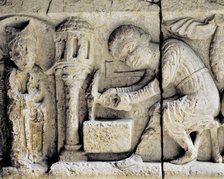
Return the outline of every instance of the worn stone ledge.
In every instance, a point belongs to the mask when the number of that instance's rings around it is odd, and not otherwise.
[[[39,169],[39,172],[29,169],[18,169],[11,167],[6,167],[2,169],[1,175],[4,179],[13,178],[11,179],[24,178],[73,178],[86,179],[91,178],[104,179],[123,179],[127,178],[136,179],[140,178],[155,179],[162,179],[162,174],[161,163],[152,163],[146,162],[133,165],[121,170],[116,167],[115,162],[57,162],[51,166],[49,173],[45,173]],[[224,164],[220,164],[208,162],[201,162],[197,161],[182,165],[176,165],[165,162],[164,165],[164,179],[224,179]]]
[[[176,165],[169,163],[164,163],[164,169],[165,179],[203,179],[211,179],[209,178],[216,179],[223,179],[224,177],[224,164],[207,162],[203,162],[195,161],[197,162],[193,162],[183,165]]]
[[[50,172],[52,176],[62,176],[66,177],[67,176],[86,178],[91,177],[100,178],[105,178],[109,179],[116,178],[143,178],[154,179],[158,179],[162,178],[161,173],[161,164],[159,163],[137,163],[136,165],[132,165],[122,170],[117,168],[114,162],[63,162],[59,162],[57,163],[56,163],[51,166],[51,170]]]

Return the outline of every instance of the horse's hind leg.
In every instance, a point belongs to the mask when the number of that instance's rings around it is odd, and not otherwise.
[[[203,131],[197,131],[196,136],[195,143],[194,141],[195,150],[198,157],[198,151],[200,146],[201,140],[201,138]]]
[[[207,126],[207,130],[208,129],[210,130],[211,138],[211,145],[212,153],[212,157],[214,161],[214,162],[218,163],[222,163],[222,157],[220,153],[219,147],[218,134],[218,128],[220,127],[220,123],[218,121],[214,120],[212,120],[210,124]]]
[[[212,157],[214,161],[214,162],[218,163],[222,163],[222,157],[220,153],[219,147],[218,136],[218,130],[219,124],[215,124],[217,125],[215,126],[214,127],[210,129],[211,137],[212,153]],[[213,121],[217,123],[219,122],[215,121]]]
[[[207,126],[201,130],[197,132],[197,134],[196,139],[194,144],[196,152],[198,155],[198,151],[201,139],[201,136],[204,130],[208,129],[210,130],[211,140],[212,160],[213,158],[214,162],[218,163],[222,163],[222,157],[220,153],[219,147],[218,136],[218,128],[220,127],[220,123],[217,121],[213,119],[214,120],[211,120]]]
[[[185,150],[185,152],[184,156],[181,157],[175,160],[172,160],[171,163],[176,164],[184,164],[192,161],[197,159],[197,153],[196,153],[194,145],[190,136],[184,133],[184,132],[183,130],[183,134],[177,137],[178,136],[172,136],[175,141]]]

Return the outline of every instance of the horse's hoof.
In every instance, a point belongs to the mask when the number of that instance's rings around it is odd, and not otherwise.
[[[215,155],[213,158],[215,163],[222,163],[223,161],[223,159],[221,155],[219,154]]]

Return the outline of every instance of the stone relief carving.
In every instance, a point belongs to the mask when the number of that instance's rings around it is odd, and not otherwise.
[[[223,59],[218,56],[222,54],[220,44],[222,41],[223,35],[222,31],[223,31],[222,25],[223,21],[223,16],[221,15],[217,15],[207,19],[211,19],[210,23],[205,22],[205,24],[201,23],[201,24],[197,31],[194,31],[196,36],[199,38],[207,38],[212,37],[210,48],[209,58],[210,62],[209,62],[211,70],[210,72],[212,79],[216,85],[218,90],[220,90],[216,92],[216,95],[222,94],[223,88],[223,82],[222,78],[223,70],[221,69],[222,65],[222,60]],[[213,159],[218,162],[222,162],[221,155],[220,157],[219,151],[220,151],[219,147],[217,134],[217,130],[221,125],[219,121],[220,117],[217,117],[218,115],[221,111],[222,114],[222,107],[219,109],[218,107],[216,114],[212,117],[216,117],[215,122],[216,128],[214,125],[211,129],[211,134],[212,140],[211,138],[212,145]],[[187,36],[183,34],[181,35],[181,28],[183,33],[184,30],[187,34],[190,34],[186,32],[190,32],[190,28],[197,28],[198,24],[196,22],[195,24],[191,23],[188,27],[186,24],[182,23],[183,20],[176,21],[176,24],[180,23],[180,25],[178,31],[180,32],[179,35],[185,37]],[[200,35],[202,32],[202,35],[204,31],[208,31],[209,36],[204,36]],[[211,95],[211,96],[214,101],[214,90],[208,89],[212,94]],[[184,21],[194,22],[196,20],[189,18],[184,18],[189,20]],[[176,25],[173,23],[170,28],[171,32],[173,29],[176,34],[176,30],[171,27]],[[187,37],[191,39],[194,39],[194,37],[189,35]],[[210,88],[212,86],[210,85],[206,85]],[[219,99],[218,101],[217,99],[217,105],[218,103]],[[209,72],[208,68],[207,71]],[[200,91],[202,91],[201,88]]]
[[[168,30],[169,31],[178,36],[187,38],[192,39],[201,39],[210,37],[214,32],[216,28],[216,25],[214,21],[214,17],[206,19],[205,22],[201,22],[196,19],[195,19],[187,17],[185,18],[172,20],[167,22],[165,22],[165,26]]]
[[[213,146],[213,157],[216,162],[223,162],[219,151],[217,140],[217,128],[219,127],[219,123],[213,119],[218,115],[220,109],[219,98],[219,94],[217,89],[208,70],[190,47],[186,44],[175,39],[167,39],[162,46],[162,80],[163,96],[166,101],[163,101],[163,105],[162,109],[163,113],[163,122],[165,130],[185,151],[185,155],[179,159],[171,161],[172,163],[181,164],[194,160],[197,156],[198,139],[196,139],[194,144],[189,136],[191,132],[196,131],[200,137],[200,133],[207,129],[211,129]],[[159,45],[149,42],[151,37],[138,28],[133,26],[121,26],[112,33],[109,48],[112,55],[119,60],[136,69],[147,68],[153,69],[157,73],[159,66]],[[160,94],[159,82],[156,78],[143,88],[137,91],[132,91],[131,88],[110,89],[100,96],[103,105],[121,110],[131,110],[131,104],[138,103],[144,100],[149,100],[152,96]],[[154,129],[153,124],[160,125],[160,115],[158,115],[160,107],[157,107],[153,113],[145,132],[141,138],[144,139],[148,136],[152,135]],[[142,145],[140,141],[139,148]],[[209,104],[206,108],[205,104]],[[174,99],[169,99],[171,97]]]
[[[218,56],[222,54],[222,49],[220,45],[222,43],[223,39],[223,16],[216,16],[215,19],[217,25],[216,27],[216,31],[213,38],[211,43],[210,54],[210,63],[212,71],[212,72],[214,76],[215,81],[220,91],[221,90],[222,92],[223,88],[223,70],[221,69],[222,65],[222,58],[221,58]]]
[[[13,18],[10,25],[5,27],[5,30],[7,46],[4,47],[4,51],[8,51],[8,63],[15,64],[11,67],[8,67],[9,78],[4,80],[8,81],[8,89],[7,94],[9,99],[8,112],[8,116],[12,126],[12,131],[11,158],[13,166],[28,166],[33,163],[37,163],[45,171],[48,169],[47,164],[47,158],[54,155],[55,141],[55,131],[54,110],[55,112],[54,101],[52,98],[52,77],[46,75],[44,71],[48,63],[45,59],[47,58],[51,61],[50,56],[53,52],[47,53],[52,50],[46,48],[45,50],[41,49],[41,45],[43,38],[40,31],[49,31],[49,29],[43,29],[44,25],[34,20],[30,20],[20,24],[13,24]],[[44,65],[41,65],[41,60],[45,60]],[[4,61],[7,61],[6,56]]]
[[[136,165],[143,171],[148,171],[148,165],[155,161],[177,165],[186,165],[199,159],[204,134],[209,131],[210,148],[212,161],[216,163],[222,163],[223,159],[221,154],[224,147],[220,145],[220,130],[223,124],[223,79],[222,43],[224,35],[222,15],[213,15],[203,20],[186,16],[162,21],[162,28],[165,34],[163,39],[157,39],[149,27],[136,22],[126,21],[117,22],[109,27],[105,27],[101,24],[93,25],[96,18],[85,14],[65,15],[58,19],[54,15],[45,20],[31,16],[16,16],[5,17],[1,20],[0,37],[0,107],[2,112],[0,116],[0,161],[5,159],[9,152],[12,168],[2,169],[10,172],[15,169],[17,173],[32,170],[45,175],[49,170],[51,175],[56,175],[68,167],[70,172],[77,176],[79,172],[87,168],[91,170],[100,170],[101,163],[95,161],[104,161],[108,170],[126,175],[131,173],[135,176]],[[209,46],[208,59],[204,59],[197,49],[194,43],[207,40]],[[167,154],[164,147],[167,142],[176,147],[175,154]],[[158,154],[155,158],[150,158],[151,149]],[[155,5],[160,1],[155,0],[146,2]],[[147,119],[138,126],[138,122],[144,117]],[[102,27],[107,35],[99,34]],[[123,79],[128,78],[134,81],[128,82]],[[102,44],[97,44],[101,36]],[[167,136],[173,143],[165,140]],[[149,150],[149,145],[154,146]],[[136,130],[139,134],[136,138]]]
[[[12,122],[13,128],[12,158],[12,160],[19,163],[27,159],[33,162],[40,162],[41,160],[45,160],[46,154],[43,150],[44,127],[44,123],[48,118],[46,117],[49,106],[50,99],[45,99],[49,96],[46,84],[47,84],[46,77],[38,66],[35,65],[36,55],[35,38],[28,34],[27,29],[24,29],[20,34],[16,35],[9,45],[10,53],[11,60],[16,64],[17,70],[15,67],[12,71],[9,78],[9,82],[10,88],[8,91],[8,96],[12,99],[12,103],[9,108],[9,117]]]
[[[93,51],[93,27],[87,22],[77,17],[71,17],[66,19],[60,24],[56,28],[56,63],[53,67],[56,77],[56,93],[58,101],[58,119],[61,124],[59,131],[59,136],[62,135],[61,139],[59,139],[59,150],[63,145],[65,139],[65,150],[62,154],[60,158],[63,160],[70,160],[68,161],[76,160],[85,159],[85,153],[79,152],[80,146],[79,132],[80,128],[80,119],[79,115],[80,105],[80,95],[84,82],[89,74],[94,70]],[[66,115],[66,122],[63,124],[64,119],[64,115]],[[63,108],[62,103],[66,104],[65,105],[67,109]],[[66,93],[64,99],[62,99],[64,93]],[[65,131],[65,134],[62,132]]]

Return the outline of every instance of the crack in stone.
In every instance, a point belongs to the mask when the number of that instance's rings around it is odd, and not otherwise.
[[[46,9],[46,13],[47,15],[50,9],[50,5],[51,6],[53,0],[50,0],[48,6],[47,11]]]
[[[159,70],[160,68],[159,76],[161,97],[159,98],[161,99],[160,102],[160,109],[161,113],[160,118],[160,122],[161,138],[161,173],[162,179],[166,178],[165,177],[164,164],[164,154],[163,133],[164,129],[163,131],[163,93],[162,82],[163,84],[162,77],[162,44],[163,40],[164,36],[163,38],[162,25],[162,18],[163,20],[162,11],[162,4],[160,0],[157,4],[159,7],[159,12],[160,28],[160,63]]]

